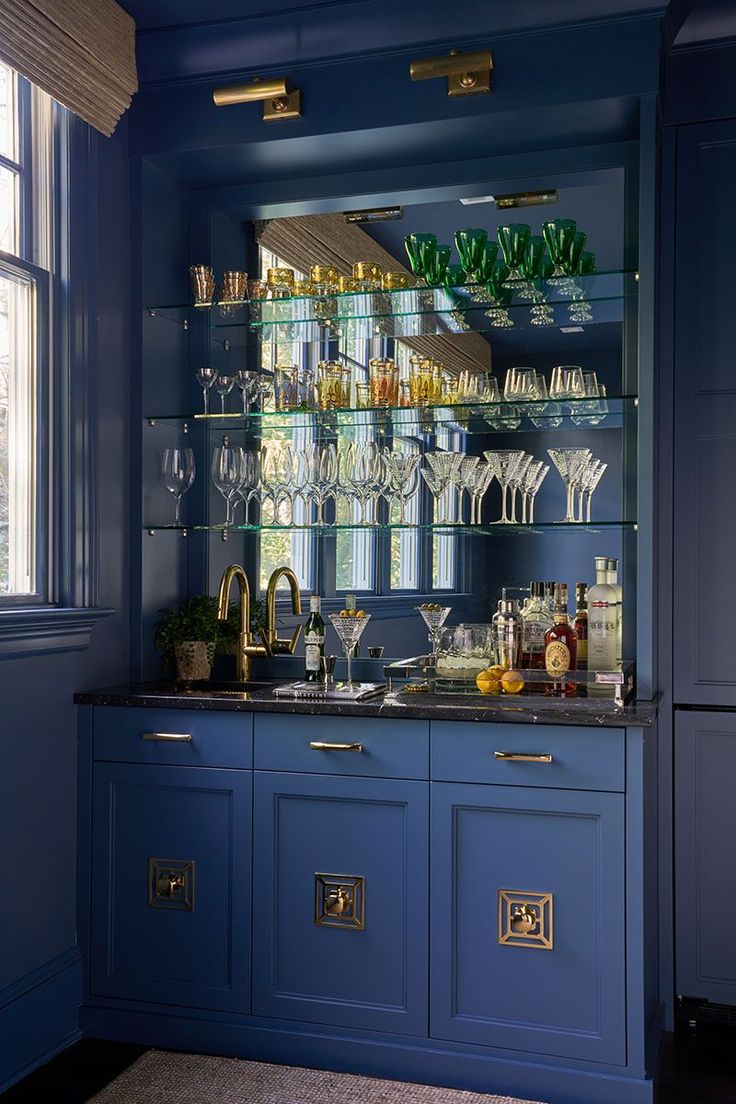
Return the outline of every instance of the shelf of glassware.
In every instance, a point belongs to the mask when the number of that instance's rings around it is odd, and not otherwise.
[[[150,427],[160,423],[182,427],[191,423],[224,433],[240,432],[267,435],[293,430],[310,430],[327,435],[342,435],[353,428],[362,432],[368,427],[375,428],[380,435],[425,436],[448,430],[474,434],[539,432],[576,429],[621,429],[625,415],[635,414],[638,407],[638,395],[618,395],[595,399],[585,398],[556,401],[517,401],[492,404],[475,402],[417,407],[356,408],[333,410],[256,411],[150,415],[146,420]]]
[[[166,318],[179,324],[205,324],[216,331],[249,326],[264,338],[278,342],[298,341],[302,343],[333,337],[364,337],[377,336],[400,338],[533,326],[561,328],[622,321],[626,300],[635,300],[638,293],[638,273],[633,271],[609,271],[580,276],[505,284],[496,295],[481,283],[450,287],[416,287],[393,291],[370,291],[207,304],[196,307],[190,304],[151,305],[145,308],[149,316]]]
[[[200,525],[147,525],[143,528],[151,535],[156,532],[208,532],[225,534],[292,533],[309,532],[319,536],[327,537],[343,532],[385,533],[414,531],[418,533],[484,536],[501,536],[513,534],[539,534],[571,531],[596,533],[611,530],[624,530],[637,531],[637,522],[620,520],[606,520],[591,522],[535,522],[531,524],[497,523],[472,525],[461,523],[395,524],[362,524],[340,525],[331,523],[302,525],[226,525],[222,524]]]

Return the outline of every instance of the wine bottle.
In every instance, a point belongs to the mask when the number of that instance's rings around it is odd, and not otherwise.
[[[321,614],[321,600],[320,596],[315,595],[310,598],[310,613],[305,626],[305,681],[314,682],[319,681],[321,668],[321,660],[324,655],[326,627]]]

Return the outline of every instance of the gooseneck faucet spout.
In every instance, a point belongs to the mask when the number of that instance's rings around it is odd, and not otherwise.
[[[227,620],[229,609],[230,594],[233,581],[238,585],[240,601],[240,629],[236,653],[236,680],[241,681],[248,681],[250,677],[250,665],[252,656],[271,656],[272,652],[266,639],[262,633],[263,643],[257,645],[253,643],[250,621],[251,594],[247,576],[241,565],[233,564],[224,571],[220,584],[218,596],[218,620],[223,621]]]
[[[301,615],[301,602],[299,582],[293,570],[285,565],[276,569],[271,575],[268,583],[266,600],[267,614],[265,637],[272,654],[293,654],[300,636],[302,625],[297,626],[291,639],[282,639],[278,637],[276,625],[276,589],[281,578],[285,578],[289,584],[291,596],[292,612],[296,615]]]

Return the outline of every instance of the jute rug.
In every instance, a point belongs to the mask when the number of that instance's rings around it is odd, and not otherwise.
[[[146,1053],[93,1099],[94,1104],[330,1104],[335,1101],[345,1104],[542,1104],[517,1099],[303,1068],[232,1059],[152,1050]]]

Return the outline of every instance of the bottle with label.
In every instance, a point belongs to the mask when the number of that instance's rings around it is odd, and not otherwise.
[[[305,681],[314,682],[319,681],[321,670],[321,660],[325,652],[325,640],[326,628],[321,613],[321,598],[317,595],[310,597],[310,613],[305,626]]]
[[[618,560],[615,558],[608,558],[607,581],[615,590],[617,594],[617,662],[621,662],[623,653],[622,640],[622,588],[619,584],[618,579]]]
[[[544,670],[545,636],[553,621],[545,595],[545,582],[531,582],[531,597],[526,602],[521,613],[523,625],[522,632],[521,665],[522,669]]]
[[[617,667],[618,606],[616,589],[608,583],[608,557],[595,557],[596,582],[588,591],[588,671],[615,671]]]
[[[576,670],[577,654],[577,635],[574,628],[570,625],[567,610],[567,584],[557,584],[555,590],[555,608],[553,625],[545,634],[545,667],[549,675],[557,682],[565,682],[564,693],[568,696],[574,696],[576,692],[576,682],[564,680],[567,674]]]
[[[588,635],[587,584],[579,581],[576,585],[576,608],[574,626],[577,636],[577,671],[587,670],[588,650]]]

